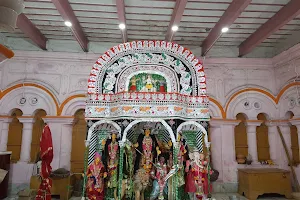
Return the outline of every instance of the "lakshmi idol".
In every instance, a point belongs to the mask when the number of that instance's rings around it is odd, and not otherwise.
[[[118,153],[119,146],[117,140],[117,132],[113,131],[112,133],[111,131],[111,140],[108,140],[106,143],[105,152],[106,150],[105,156],[106,154],[107,160],[108,179],[107,186],[108,188],[113,189],[114,193],[114,198],[117,199],[117,195],[118,177]]]
[[[97,151],[95,154],[94,162],[88,167],[87,174],[88,181],[87,184],[87,191],[88,199],[93,200],[104,200],[105,193],[104,188],[104,178],[106,178],[107,174],[105,171],[105,168],[101,160],[101,157],[99,153]]]

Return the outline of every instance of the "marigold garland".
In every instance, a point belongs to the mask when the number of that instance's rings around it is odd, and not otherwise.
[[[0,44],[0,53],[1,53],[6,57],[10,59],[10,58],[14,57],[14,52],[11,50]]]

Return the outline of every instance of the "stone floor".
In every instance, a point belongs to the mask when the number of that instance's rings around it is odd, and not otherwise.
[[[212,195],[212,200],[246,200],[248,199],[244,197],[237,194],[231,193],[216,193]],[[283,196],[275,195],[264,195],[257,198],[260,200],[285,200],[287,199]],[[4,200],[15,200],[20,199],[17,197],[9,197]],[[79,197],[72,197],[71,200],[81,200],[81,198]],[[54,200],[58,200],[60,198],[51,198]],[[237,197],[235,198],[230,198],[232,197]]]

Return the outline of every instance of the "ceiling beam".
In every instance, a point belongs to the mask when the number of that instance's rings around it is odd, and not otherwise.
[[[28,37],[39,47],[44,50],[48,50],[46,48],[47,39],[35,25],[27,18],[25,14],[22,13],[18,16],[17,21],[17,27]]]
[[[117,8],[118,17],[120,24],[125,24],[123,25],[127,26],[126,23],[125,11],[125,7],[124,0],[116,0],[116,4]],[[121,30],[123,42],[125,42],[123,43],[127,42],[128,38],[127,37],[127,30],[126,32],[127,27],[124,28],[126,29]]]
[[[251,0],[233,0],[232,2],[224,13],[220,19],[203,42],[202,43],[201,48],[202,46],[202,56],[205,56],[217,41],[220,37],[222,33],[222,29],[225,27],[229,28],[240,15],[251,2]]]
[[[68,0],[52,0],[53,3],[58,11],[62,17],[64,21],[69,21],[73,24],[72,25],[70,28],[74,36],[78,42],[84,52],[88,52],[88,40],[84,33],[82,28],[76,16],[75,15],[73,10]]]
[[[239,55],[240,57],[245,55],[249,53],[271,35],[274,33],[290,21],[300,14],[300,1],[298,0],[291,0],[289,3],[282,8],[271,18],[265,23],[261,26],[251,35],[243,42],[241,44],[239,47]]]
[[[165,39],[166,41],[170,41],[172,40],[173,34],[172,27],[175,25],[179,27],[179,24],[181,20],[183,14],[188,0],[176,0],[176,2],[172,15],[171,20],[169,24]]]

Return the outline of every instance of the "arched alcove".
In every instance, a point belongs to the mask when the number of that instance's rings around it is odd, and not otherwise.
[[[266,124],[266,123],[269,118],[267,114],[264,113],[260,113],[257,115],[257,119],[262,121],[261,125],[256,128],[257,147],[258,159],[258,161],[265,161],[270,160],[270,150],[268,134],[268,127]]]
[[[271,97],[265,94],[259,92],[253,91],[248,91],[250,92],[239,93],[235,95],[233,95],[234,98],[227,102],[226,105],[225,109],[227,116],[227,118],[232,119],[236,118],[237,113],[245,113],[249,118],[250,119],[255,119],[259,113],[267,113],[272,119],[276,117],[276,106],[277,106],[274,101]]]
[[[297,166],[300,162],[299,150],[298,133],[297,127],[295,125],[291,125],[290,127],[291,145],[292,155],[292,159],[293,165]],[[287,119],[292,119],[294,117],[294,113],[292,111],[288,111],[285,116],[286,116]]]
[[[246,121],[248,117],[247,116],[247,115],[243,113],[239,113],[236,115],[236,119],[242,121],[237,125],[236,125],[234,130],[235,138],[235,148],[236,156],[241,155],[243,155],[245,158],[248,154],[248,149],[247,132]]]
[[[85,146],[84,141],[86,140],[87,132],[87,123],[86,123],[84,115],[85,111],[84,109],[80,109],[75,112],[74,116],[74,120],[72,132],[72,140],[71,161],[71,171],[74,173],[82,173],[84,168],[84,158]]]
[[[86,105],[86,97],[81,97],[71,96],[72,99],[67,102],[64,106],[62,110],[61,116],[71,116],[75,115],[76,112],[81,109],[85,109]]]
[[[13,90],[9,92],[0,100],[0,104],[2,105],[2,109],[0,114],[4,115],[8,115],[13,108],[17,108],[21,110],[22,110],[24,116],[33,116],[35,111],[41,109],[45,110],[46,111],[48,115],[55,116],[57,113],[57,107],[56,103],[52,97],[45,91],[39,88],[31,86],[25,86]]]
[[[19,161],[20,157],[21,148],[22,140],[22,134],[23,124],[19,122],[18,117],[19,117],[23,115],[23,112],[19,109],[12,109],[11,114],[12,120],[10,124],[9,123],[8,139],[7,146],[7,150],[12,152],[11,158],[11,162],[15,163],[15,162]]]
[[[45,124],[43,119],[41,118],[47,115],[46,111],[42,109],[39,109],[34,112],[34,120],[32,132],[31,152],[31,162],[35,162],[39,159],[40,145],[40,140]]]

